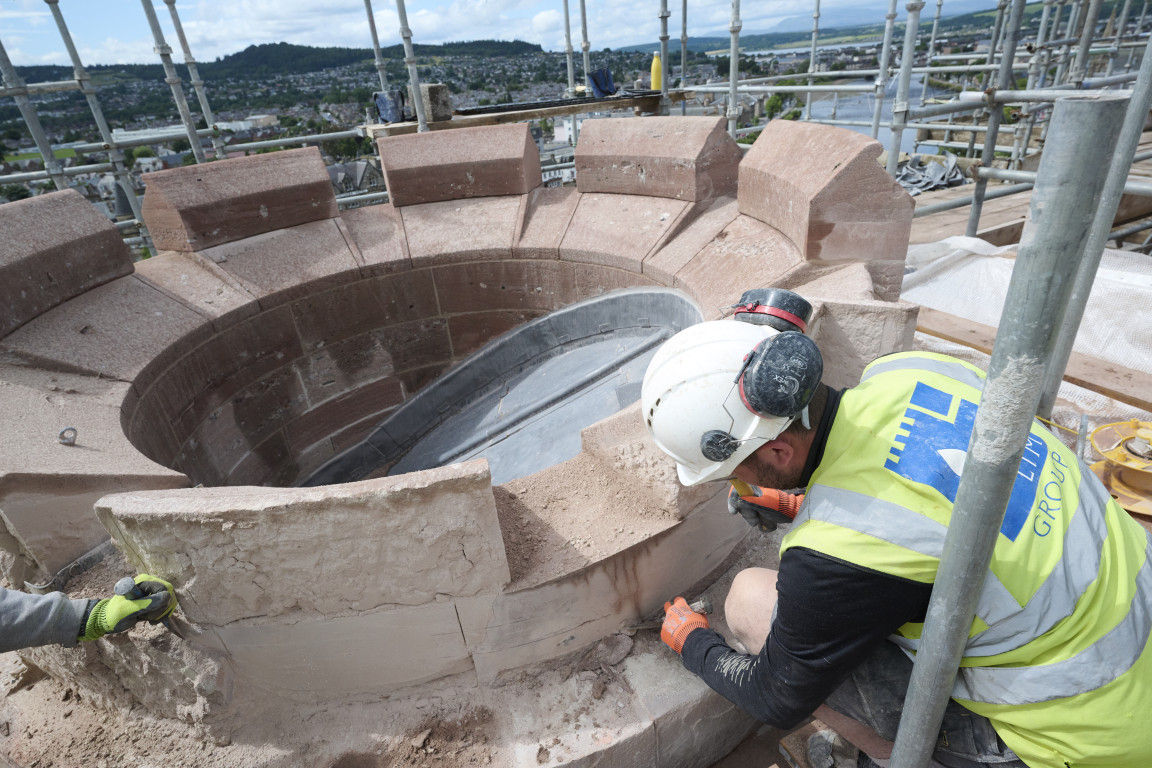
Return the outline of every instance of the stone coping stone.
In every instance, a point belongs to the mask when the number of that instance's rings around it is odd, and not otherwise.
[[[211,324],[203,315],[158,290],[136,275],[129,275],[97,287],[51,310],[0,341],[0,352],[8,352],[17,359],[50,370],[75,372],[142,384],[140,375],[145,369],[156,370],[171,362],[211,335]]]
[[[824,382],[838,388],[856,386],[865,366],[881,355],[912,349],[919,306],[902,301],[813,299],[813,319],[810,325],[809,334],[817,344],[825,360]]]
[[[332,185],[318,148],[308,147],[226,160],[144,174],[143,179],[147,189],[142,206],[142,215],[158,250],[195,251],[264,233],[322,219],[333,218],[339,214]]]
[[[530,192],[522,208],[513,248],[514,258],[559,258],[559,248],[580,199],[580,194],[575,187],[538,187]]]
[[[261,624],[292,624],[304,615],[315,618],[357,615],[383,606],[418,605],[435,602],[438,595],[469,596],[498,592],[510,579],[486,463],[477,461],[399,476],[319,488],[222,487],[111,496],[101,500],[96,511],[138,569],[172,579],[189,620],[218,627],[243,619],[255,619]]]
[[[212,322],[213,328],[219,331],[259,312],[259,305],[254,295],[238,280],[212,261],[201,254],[188,252],[166,251],[138,263],[137,274],[143,281],[175,300],[180,301]]]
[[[377,139],[378,150],[386,183],[392,204],[397,207],[448,200],[505,195],[523,195],[542,184],[538,149],[525,122],[504,125],[476,127],[384,137]]]
[[[344,210],[337,222],[342,222],[353,253],[358,254],[362,272],[365,276],[411,270],[411,262],[403,222],[398,211],[391,203]]]
[[[642,272],[642,262],[664,235],[675,227],[679,218],[690,206],[686,201],[650,196],[597,193],[582,193],[578,204],[560,246],[561,260],[581,262],[631,271],[639,277]]]
[[[251,293],[259,298],[261,309],[267,309],[278,304],[301,298],[360,277],[359,265],[334,219],[325,219],[267,232],[206,249],[201,253],[240,281]]]
[[[654,247],[654,252],[644,259],[643,273],[667,285],[674,285],[676,273],[713,241],[738,215],[738,205],[734,195],[714,199],[703,204],[702,208],[697,204],[695,214],[691,219],[685,218],[677,231]]]
[[[408,206],[400,210],[413,267],[427,267],[466,261],[510,259],[512,255],[512,245],[524,196],[499,196],[474,199],[457,199]]]
[[[47,577],[109,538],[92,511],[92,504],[107,492],[188,487],[188,477],[152,462],[130,444],[121,427],[121,403],[131,392],[131,384],[99,378],[0,364],[0,430],[6,436],[0,444],[0,525],[19,542],[20,551],[8,553],[23,563],[0,557],[8,566],[0,568],[13,583]],[[70,427],[76,430],[75,445],[64,445],[57,440],[61,430]],[[28,571],[17,579],[14,570]]]
[[[584,121],[575,152],[577,186],[583,193],[596,192],[652,196],[695,201],[736,194],[738,170],[744,153],[727,133],[725,119],[721,117],[670,117],[614,118]]]
[[[854,131],[819,124],[779,120],[770,121],[740,165],[739,210],[777,229],[793,241],[807,260],[902,260],[906,254],[914,207],[913,199],[875,162],[882,149],[880,143]]]
[[[133,273],[132,256],[117,229],[75,190],[66,190],[0,205],[0,232],[5,233],[0,248],[0,339],[34,318],[92,288]]]

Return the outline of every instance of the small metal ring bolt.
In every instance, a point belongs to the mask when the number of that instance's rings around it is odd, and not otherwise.
[[[58,434],[58,442],[63,445],[71,446],[76,444],[78,432],[75,427],[66,427]]]

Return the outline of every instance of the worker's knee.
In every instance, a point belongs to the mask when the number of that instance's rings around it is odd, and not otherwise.
[[[776,600],[776,571],[763,568],[750,568],[737,573],[725,602],[725,619],[731,631],[750,654],[758,653],[763,647],[769,631]]]

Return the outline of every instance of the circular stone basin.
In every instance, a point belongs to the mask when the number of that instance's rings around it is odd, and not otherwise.
[[[580,431],[638,401],[645,369],[660,344],[676,332],[703,319],[699,309],[681,293],[672,290],[639,288],[619,291],[579,302],[524,324],[485,345],[396,409],[363,441],[325,464],[301,484],[311,486],[348,482],[384,474],[395,475],[478,458],[488,459],[493,484],[500,485],[576,457],[581,450]]]

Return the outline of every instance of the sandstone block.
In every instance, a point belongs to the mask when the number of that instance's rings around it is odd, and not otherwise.
[[[814,312],[809,334],[818,345],[824,358],[824,381],[835,388],[856,386],[865,365],[881,355],[912,348],[918,306],[904,302],[868,301],[838,301],[829,299],[813,301]]]
[[[0,338],[45,312],[92,288],[133,273],[132,257],[118,231],[75,190],[65,190],[10,203],[0,206],[0,231],[5,233],[0,251]]]
[[[361,270],[365,276],[409,270],[411,266],[403,225],[398,211],[391,203],[346,210],[341,213],[339,221],[343,221],[354,253],[358,251],[361,255]]]
[[[550,260],[517,260],[468,263],[435,268],[433,274],[438,296],[444,305],[452,307],[455,312],[473,312],[497,310],[555,310],[575,300],[575,278],[572,264]]]
[[[19,366],[0,366],[0,429],[5,437],[0,443],[0,531],[5,529],[19,544],[18,552],[10,552],[1,576],[18,585],[25,579],[41,582],[109,537],[91,509],[98,497],[117,491],[178,488],[190,485],[186,476],[148,460],[128,442],[121,427],[120,407],[131,388],[130,384],[91,377],[42,371]],[[62,445],[56,438],[66,426],[77,430],[75,445]]]
[[[472,313],[449,317],[449,328],[453,357],[457,359],[464,357],[480,348],[489,341],[510,330],[542,315],[545,312],[533,311],[498,310],[490,312]]]
[[[313,221],[335,217],[338,211],[332,186],[318,149],[307,147],[161,171],[143,175],[146,188],[142,214],[157,247],[162,250],[193,251]]]
[[[501,195],[521,195],[542,184],[538,149],[531,137],[527,123],[478,127],[385,137],[377,140],[386,184],[393,205],[399,207],[422,203]]]
[[[721,117],[648,117],[643,119],[617,118],[585,121],[575,152],[577,186],[582,193],[597,192],[651,196],[693,201],[736,193],[738,169],[742,158],[742,151],[726,131],[725,120]]]
[[[400,211],[413,266],[422,267],[461,261],[510,258],[513,240],[523,196],[502,196],[465,200],[453,200],[409,206]]]
[[[210,488],[112,496],[102,499],[96,510],[116,539],[125,545],[134,566],[175,580],[185,613],[191,621],[219,627],[246,618],[270,619],[303,614],[329,618],[356,615],[384,606],[422,605],[436,601],[437,595],[470,596],[500,591],[509,575],[486,464],[478,461],[399,476],[320,488]]]
[[[205,317],[180,302],[174,301],[133,274],[100,286],[78,296],[30,322],[0,341],[0,349],[13,354],[19,359],[50,370],[79,372],[131,382],[138,380],[146,369],[155,370],[169,364],[185,350],[211,335],[211,325]]]
[[[453,112],[451,102],[451,93],[447,85],[439,83],[420,83],[420,91],[426,119],[429,122],[440,122],[452,119]],[[410,103],[414,103],[414,94],[410,83],[408,89]]]
[[[260,306],[265,309],[279,303],[293,300],[360,277],[359,267],[335,220],[327,219],[289,227],[233,241],[204,250],[203,254],[239,280],[260,300]]]
[[[657,281],[631,270],[588,264],[575,263],[574,267],[575,289],[575,300],[581,300],[601,295],[609,291],[637,287],[658,286]]]
[[[751,217],[742,215],[737,217],[710,243],[677,272],[674,286],[688,292],[705,311],[708,320],[719,316],[719,309],[735,304],[743,291],[753,287],[770,287],[779,278],[803,262],[802,255],[790,239],[777,230]]]
[[[664,243],[658,243],[653,254],[644,259],[643,273],[665,285],[674,285],[676,273],[720,234],[738,215],[737,200],[733,197],[722,197],[711,201],[692,219],[683,223],[679,231],[670,235]]]
[[[573,187],[538,187],[530,192],[522,208],[512,252],[516,258],[558,258],[558,248],[566,232],[580,198],[580,193]]]
[[[210,320],[217,331],[259,312],[259,306],[253,295],[237,280],[210,260],[199,254],[185,252],[167,251],[137,264],[137,274],[142,280],[168,296],[185,304]]]
[[[560,256],[562,260],[588,263],[628,270],[639,274],[642,270],[642,262],[659,240],[676,225],[679,218],[689,206],[688,202],[651,196],[587,193],[582,196],[560,246]]]
[[[739,210],[783,232],[808,260],[902,260],[906,253],[915,203],[875,160],[882,150],[880,143],[854,131],[811,123],[777,120],[770,122],[740,165]]]

